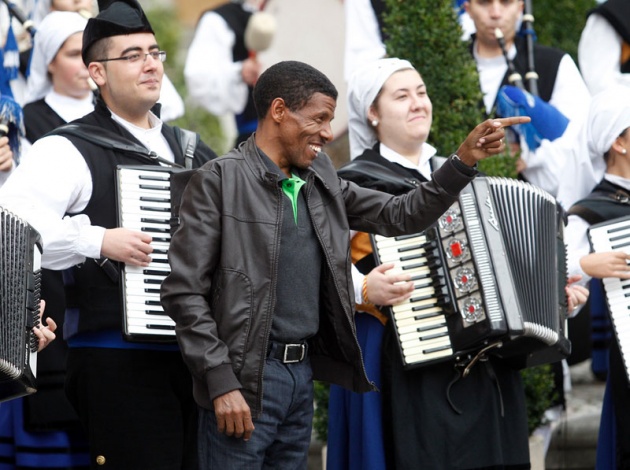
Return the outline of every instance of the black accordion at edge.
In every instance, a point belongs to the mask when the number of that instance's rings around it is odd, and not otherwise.
[[[411,274],[415,287],[410,300],[391,308],[391,318],[398,337],[403,364],[409,368],[447,360],[466,361],[483,351],[501,357],[518,369],[557,361],[570,355],[570,343],[565,336],[567,310],[565,289],[567,277],[562,213],[560,207],[550,195],[530,184],[506,178],[478,177],[462,191],[458,201],[447,210],[436,224],[420,234],[389,238],[378,236],[371,237],[378,263],[394,262],[396,269]]]
[[[36,392],[36,362],[38,341],[32,330],[39,323],[39,313],[41,274],[41,246],[39,234],[28,224],[5,209],[0,208],[0,384],[0,402]]]

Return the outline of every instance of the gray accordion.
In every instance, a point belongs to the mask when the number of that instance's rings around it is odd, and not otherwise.
[[[561,208],[549,194],[530,184],[508,178],[478,177],[462,191],[457,202],[450,207],[432,227],[420,234],[389,238],[378,236],[371,237],[378,263],[394,262],[397,270],[409,273],[416,287],[409,300],[390,309],[392,323],[396,331],[404,366],[409,368],[448,360],[465,363],[481,353],[502,357],[515,367],[522,368],[557,361],[570,355],[570,343],[565,336],[567,305],[565,290],[567,276],[562,213]]]
[[[36,375],[37,339],[32,330],[39,322],[39,312],[41,277],[41,244],[39,234],[28,224],[7,210],[0,208],[0,384],[0,402],[36,392]]]

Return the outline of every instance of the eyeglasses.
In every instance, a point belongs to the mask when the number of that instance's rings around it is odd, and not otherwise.
[[[98,62],[102,62],[124,60],[131,64],[138,63],[145,63],[148,56],[151,56],[154,60],[162,62],[166,60],[166,51],[152,51],[148,53],[135,53],[120,57],[116,58],[111,58],[95,60],[93,61]]]

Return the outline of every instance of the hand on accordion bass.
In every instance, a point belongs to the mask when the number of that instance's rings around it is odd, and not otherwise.
[[[509,126],[528,123],[532,120],[527,116],[516,116],[504,118],[494,119],[489,119],[477,125],[469,134],[457,150],[457,155],[462,162],[467,165],[472,167],[479,161],[490,156],[500,154],[505,150],[505,133],[504,128]]]
[[[43,299],[40,303],[39,321],[38,325],[33,328],[33,333],[37,336],[38,340],[38,352],[42,350],[50,344],[56,337],[54,332],[57,328],[56,322],[51,318],[49,317],[45,319],[47,325],[43,325],[43,314],[45,307],[45,302]]]
[[[101,250],[102,256],[109,259],[126,263],[131,265],[144,267],[148,266],[152,259],[149,255],[153,252],[153,248],[151,244],[152,237],[145,233],[133,230],[123,228],[105,229]]]
[[[385,263],[376,267],[366,276],[367,296],[366,301],[373,304],[383,306],[397,305],[409,299],[414,289],[414,285],[409,274],[401,273],[393,269],[395,263]]]
[[[582,275],[573,275],[568,277],[565,289],[567,300],[568,311],[570,315],[574,312],[580,307],[585,304],[588,299],[589,294],[589,290],[583,286],[576,283],[582,279]]]

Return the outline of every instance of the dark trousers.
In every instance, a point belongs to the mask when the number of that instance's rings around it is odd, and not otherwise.
[[[76,409],[89,438],[91,468],[125,470],[153,469],[158,470],[197,469],[196,441],[197,409],[192,396],[191,378],[179,352],[96,348],[71,348],[68,357],[66,392],[70,401]]]
[[[217,423],[214,411],[204,409],[200,409],[199,443],[201,470],[248,470],[253,469],[276,470],[305,470],[307,466],[308,451],[310,443],[313,412],[313,387],[311,366],[308,358],[300,363],[284,364],[276,359],[268,358],[265,367],[263,389],[262,416],[253,420],[255,429],[250,440],[246,442],[241,439],[227,436],[217,431]]]

